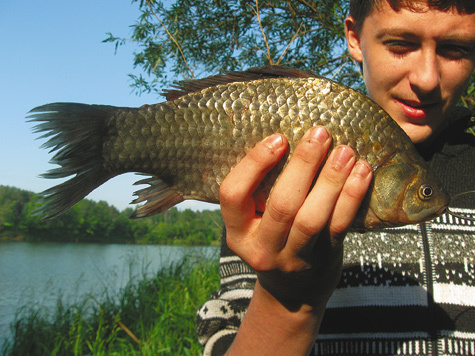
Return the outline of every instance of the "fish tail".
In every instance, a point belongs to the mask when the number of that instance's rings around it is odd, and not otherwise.
[[[37,107],[30,111],[29,122],[39,122],[33,129],[35,133],[44,133],[38,138],[50,138],[41,146],[55,153],[50,162],[60,166],[41,175],[42,177],[50,179],[64,178],[74,175],[72,178],[41,193],[42,198],[41,205],[35,212],[47,218],[55,217],[68,209],[81,200],[93,190],[111,178],[116,175],[104,169],[102,150],[105,127],[108,118],[120,108],[101,105],[90,105],[74,103],[53,103]]]

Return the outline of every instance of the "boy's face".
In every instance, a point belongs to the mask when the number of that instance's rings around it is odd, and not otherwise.
[[[415,143],[425,141],[432,133],[444,128],[448,114],[463,93],[475,65],[475,14],[460,14],[455,10],[444,12],[430,8],[422,1],[416,11],[404,7],[396,12],[386,2],[381,8],[375,9],[365,20],[359,34],[354,29],[354,20],[350,17],[346,19],[347,38],[349,49],[352,56],[363,65],[364,77],[370,96],[388,112],[391,116],[405,131]]]

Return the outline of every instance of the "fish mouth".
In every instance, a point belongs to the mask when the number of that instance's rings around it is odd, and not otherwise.
[[[437,217],[447,212],[448,206],[448,204],[444,206],[437,211],[434,217]]]
[[[429,221],[434,219],[440,216],[446,212],[447,212],[448,204],[446,204],[432,213],[433,214],[428,214],[425,218],[421,219],[418,218],[418,219],[412,222],[409,222],[409,224],[411,224],[419,222]]]
[[[426,216],[424,219],[419,216],[413,219],[407,218],[406,220],[394,221],[379,218],[370,208],[368,211],[372,219],[372,224],[369,230],[378,230],[382,228],[392,228],[407,225],[416,224],[421,222],[428,221],[432,220],[447,212],[448,210],[448,203],[431,214]]]

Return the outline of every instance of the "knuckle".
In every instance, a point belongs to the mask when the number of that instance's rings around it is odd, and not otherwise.
[[[369,176],[363,176],[359,174],[351,174],[349,178],[347,179],[345,184],[342,190],[342,194],[346,197],[352,200],[357,201],[361,201],[367,193],[369,185],[370,180],[368,180]]]
[[[232,185],[227,183],[228,181],[225,179],[222,183],[219,188],[219,195],[221,200],[224,199],[228,199],[234,196],[233,192]]]
[[[258,143],[249,151],[245,157],[250,159],[254,161],[260,165],[267,165],[272,163],[279,159],[282,153],[287,146],[286,138],[280,135],[269,137]]]
[[[280,269],[283,273],[288,274],[299,272],[310,269],[310,265],[302,260],[298,258],[293,258],[292,260],[287,262],[280,267]]]
[[[272,219],[277,222],[287,223],[293,220],[296,212],[294,206],[288,202],[281,199],[270,202],[267,207],[268,212]]]
[[[357,189],[357,187],[346,187],[346,185],[343,189],[341,194],[351,200],[355,201],[359,201],[364,197],[365,193],[361,189]]]
[[[332,236],[338,237],[339,240],[340,238],[340,236],[344,236],[346,233],[349,227],[347,224],[337,223],[332,223],[330,227],[330,232]]]
[[[270,157],[272,156],[270,151],[264,147],[259,146],[255,146],[244,158],[249,159],[253,161],[259,165],[266,164]]]
[[[275,267],[274,263],[268,255],[264,253],[260,252],[254,252],[254,253],[250,255],[245,258],[246,263],[257,272],[262,272],[269,271],[275,269]]]
[[[328,149],[328,146],[316,143],[314,140],[308,139],[302,139],[292,155],[292,157],[300,160],[307,164],[313,165],[316,163],[321,163],[321,161],[326,154]]]
[[[321,221],[315,217],[309,217],[307,218],[299,219],[294,222],[294,226],[300,233],[308,238],[318,233],[322,228],[322,224],[324,224],[325,223]]]
[[[319,150],[315,150],[300,148],[301,149],[296,149],[292,155],[293,160],[298,159],[307,164],[313,164],[320,159],[320,155],[323,156],[322,152]],[[310,148],[308,144],[308,147],[307,144],[305,148]]]
[[[221,185],[219,189],[219,191],[220,203],[222,207],[230,206],[234,206],[238,204],[240,201],[240,196],[239,192],[235,189],[236,186],[230,184],[226,184],[226,179]]]
[[[336,167],[332,165],[331,169],[326,170],[324,173],[322,171],[322,177],[328,185],[335,187],[340,188],[342,187],[347,177],[347,175],[342,173],[341,171],[338,171]]]
[[[228,234],[226,238],[227,246],[234,252],[253,269],[256,271],[261,272],[269,271],[276,268],[275,262],[272,254],[269,253],[268,249],[264,248],[259,248],[258,244],[250,237],[242,239],[234,237],[232,234]]]
[[[312,265],[305,256],[309,254],[309,250],[301,250],[292,248],[292,249],[283,250],[282,252],[277,260],[278,267],[281,272],[287,274],[305,271],[311,269]]]

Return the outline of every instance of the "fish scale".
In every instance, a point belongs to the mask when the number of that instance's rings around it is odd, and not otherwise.
[[[179,83],[177,89],[166,92],[167,102],[135,108],[120,108],[68,103],[49,104],[32,110],[34,120],[44,122],[37,126],[37,131],[46,131],[46,136],[56,134],[45,145],[59,151],[54,158],[57,163],[68,162],[65,166],[44,175],[54,179],[63,169],[78,175],[65,182],[44,192],[46,215],[50,217],[64,211],[89,192],[115,175],[127,172],[139,172],[153,177],[138,182],[150,185],[139,191],[135,202],[147,202],[135,212],[136,217],[148,216],[165,210],[185,199],[194,199],[218,203],[220,185],[232,168],[262,139],[274,133],[284,134],[289,142],[289,157],[306,131],[313,126],[324,125],[333,136],[333,147],[342,144],[350,145],[355,151],[358,159],[366,160],[374,169],[374,182],[360,210],[355,225],[356,229],[372,229],[409,223],[435,217],[448,203],[447,198],[406,135],[382,108],[362,94],[330,80],[302,71],[281,67],[266,67]],[[71,139],[77,133],[70,130],[72,120],[83,120],[80,145],[102,148],[94,156],[84,157],[77,142]],[[257,196],[267,197],[286,162],[282,160],[259,187]],[[391,179],[405,181],[394,194],[383,187]],[[434,197],[419,197],[420,202],[415,200],[422,185],[430,187]],[[78,190],[69,201],[63,196],[74,189]],[[101,142],[88,142],[88,136],[99,137]],[[102,136],[97,132],[102,126]],[[90,126],[94,132],[86,132]],[[75,162],[87,162],[87,166]]]

